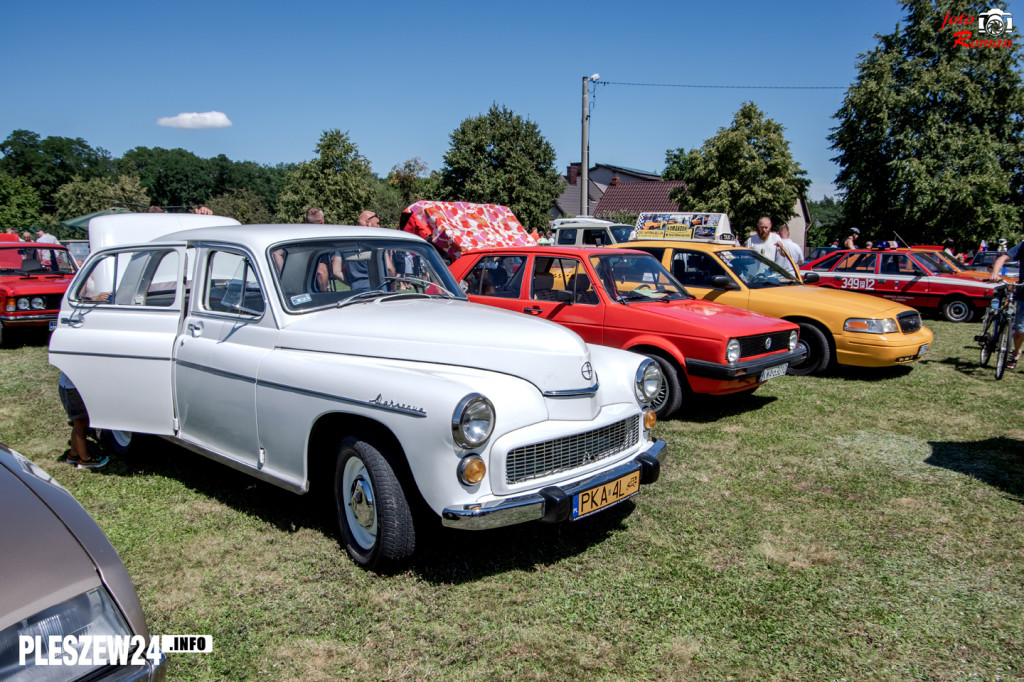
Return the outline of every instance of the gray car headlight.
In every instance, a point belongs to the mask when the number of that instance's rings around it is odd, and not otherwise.
[[[475,448],[486,442],[493,432],[495,417],[494,407],[489,400],[480,394],[472,393],[463,398],[453,413],[451,425],[454,440],[461,448]]]
[[[48,659],[50,637],[63,637],[70,635],[80,638],[84,635],[95,637],[119,636],[130,637],[131,632],[111,597],[103,587],[98,587],[20,621],[0,632],[0,678],[32,681],[66,679],[71,670],[76,677],[87,675],[90,666],[64,667],[35,666],[36,655],[27,656],[24,665],[19,665],[19,641],[21,637],[39,638],[41,649],[37,654],[40,659]],[[14,672],[14,678],[8,678],[6,673]],[[95,669],[107,667],[102,664]]]
[[[649,358],[641,363],[637,370],[635,380],[635,394],[639,403],[644,404],[650,404],[662,389],[664,378],[662,372],[658,363]]]
[[[736,339],[730,339],[727,344],[726,357],[726,361],[729,363],[734,363],[739,359],[741,351],[740,342]]]
[[[898,327],[896,321],[892,319],[850,318],[849,318],[844,322],[844,331],[880,334],[898,332]]]

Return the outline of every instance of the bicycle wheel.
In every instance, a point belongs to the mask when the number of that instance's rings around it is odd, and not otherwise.
[[[978,338],[982,338],[980,353],[980,362],[982,366],[988,365],[989,361],[994,350],[995,350],[1001,328],[1000,323],[1002,318],[997,314],[993,314],[990,310],[986,315],[982,335]]]
[[[1002,323],[1002,328],[998,338],[998,352],[996,360],[995,377],[998,380],[1002,378],[1005,370],[1005,366],[1008,359],[1013,350],[1012,338],[1013,334],[1011,321],[1005,319],[1001,321]]]

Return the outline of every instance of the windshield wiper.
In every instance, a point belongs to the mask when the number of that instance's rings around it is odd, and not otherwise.
[[[421,286],[425,289],[433,287],[444,293],[429,294],[425,292],[418,292],[405,290],[395,291],[390,293],[421,294],[430,297],[438,296],[452,299],[457,298],[447,288],[440,284],[424,279],[412,276],[403,276],[389,276],[384,278],[384,282],[377,288],[380,289],[385,286],[390,282],[404,282]]]
[[[395,295],[393,292],[382,291],[378,289],[372,290],[365,290],[357,293],[347,298],[338,301],[336,307],[341,308],[353,303],[366,302],[380,298]]]

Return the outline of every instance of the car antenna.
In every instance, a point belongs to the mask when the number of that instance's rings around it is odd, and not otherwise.
[[[893,233],[897,238],[899,240],[903,242],[905,248],[909,248],[909,245],[907,241],[903,238],[898,233],[894,231]]]

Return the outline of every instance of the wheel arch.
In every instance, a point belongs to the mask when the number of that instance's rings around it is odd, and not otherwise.
[[[814,318],[800,315],[791,315],[780,318],[786,321],[796,324],[808,324],[816,327],[824,336],[828,344],[831,355],[835,359],[836,347],[836,341],[833,333],[826,324]]]
[[[381,451],[393,453],[395,460],[391,464],[406,490],[407,495],[415,494],[416,488],[404,449],[394,432],[385,424],[364,416],[340,412],[323,414],[314,422],[309,435],[307,446],[307,471],[309,490],[316,493],[324,491],[329,492],[330,486],[323,483],[333,481],[334,457],[342,440],[348,436],[356,436],[374,443]]]
[[[681,386],[684,391],[691,391],[688,376],[685,370],[685,358],[670,350],[662,346],[651,343],[641,342],[623,348],[626,350],[643,355],[657,355],[662,357],[668,361],[674,368],[680,381]]]

